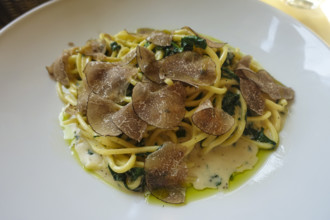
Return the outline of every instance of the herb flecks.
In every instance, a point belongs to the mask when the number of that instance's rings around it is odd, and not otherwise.
[[[222,181],[221,177],[217,174],[215,174],[210,177],[209,182],[213,183],[216,187],[220,186],[222,182]]]
[[[87,153],[90,155],[93,155],[95,153],[90,149],[89,148]]]

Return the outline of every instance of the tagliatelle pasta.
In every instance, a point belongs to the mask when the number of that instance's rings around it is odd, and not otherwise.
[[[98,39],[90,40],[84,46],[67,49],[51,66],[47,67],[50,76],[57,81],[56,89],[60,98],[66,105],[60,115],[60,123],[64,130],[65,138],[71,142],[72,148],[85,168],[95,173],[107,182],[126,190],[141,192],[148,191],[160,200],[170,203],[184,203],[186,187],[200,189],[211,188],[228,189],[231,176],[252,168],[258,160],[257,155],[259,149],[274,150],[279,143],[279,133],[283,125],[289,102],[294,98],[294,92],[276,81],[268,72],[264,70],[249,56],[245,56],[237,49],[199,34],[187,26],[173,31],[148,29],[144,28],[132,33],[125,30],[113,35],[102,33]]]

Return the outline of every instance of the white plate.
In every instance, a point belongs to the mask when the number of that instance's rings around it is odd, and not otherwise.
[[[199,1],[179,0],[154,1],[142,0],[108,1],[104,0],[92,1],[71,0],[47,4],[15,21],[0,32],[0,101],[1,105],[0,126],[1,153],[0,166],[0,219],[177,219],[300,219],[330,219],[330,177],[329,173],[330,99],[330,50],[313,34],[302,25],[289,17],[258,1],[237,0],[233,1],[217,0]],[[296,91],[296,98],[284,129],[281,134],[281,145],[259,172],[239,189],[225,195],[219,194],[178,207],[145,204],[143,197],[121,193],[85,172],[70,154],[69,149],[62,139],[62,133],[58,124],[57,117],[62,106],[55,92],[55,83],[49,79],[45,67],[53,61],[71,41],[80,46],[88,39],[97,37],[100,32],[116,33],[123,29],[134,30],[138,27],[151,27],[161,29],[170,29],[179,28],[186,25],[190,26],[198,31],[225,41],[252,55],[279,80]]]

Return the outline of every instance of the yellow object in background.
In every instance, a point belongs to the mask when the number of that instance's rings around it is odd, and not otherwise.
[[[312,30],[315,33],[330,47],[330,0],[325,0],[316,8],[312,9],[308,9],[292,6],[287,3],[283,0],[260,0],[278,9],[295,18]]]

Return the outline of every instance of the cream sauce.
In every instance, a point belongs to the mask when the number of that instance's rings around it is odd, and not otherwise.
[[[249,169],[252,169],[258,160],[257,154],[258,152],[258,147],[252,144],[242,140],[239,140],[236,144],[228,146],[220,146],[215,148],[207,154],[204,154],[200,145],[196,145],[194,149],[187,157],[187,162],[192,165],[189,169],[188,175],[192,181],[191,183],[195,189],[200,190],[207,188],[227,189],[229,184],[230,178],[233,173],[242,172]],[[107,162],[101,155],[94,153],[90,145],[82,138],[78,138],[72,142],[74,142],[73,146],[76,154],[83,167],[88,171],[90,171],[106,182],[122,190],[127,191],[122,182],[114,180],[108,168]],[[78,129],[71,129],[71,133],[79,134]]]
[[[78,155],[80,161],[84,167],[85,168],[89,170],[96,170],[100,169],[108,167],[107,166],[102,156],[93,152],[90,146],[87,142],[80,138],[80,139],[76,141],[75,148],[76,151]]]
[[[115,181],[113,177],[108,168],[108,164],[104,158],[100,155],[94,152],[88,142],[86,141],[82,138],[78,138],[77,140],[73,140],[74,142],[74,150],[76,154],[78,159],[83,167],[88,171],[93,173],[95,175],[100,178],[107,183],[120,189],[124,191],[128,191],[125,187],[123,183],[119,181]],[[78,133],[79,135],[79,132],[75,132]]]
[[[188,176],[193,179],[192,184],[195,189],[201,190],[207,188],[212,188],[227,189],[231,175],[236,172],[242,172],[248,169],[252,169],[258,160],[257,154],[258,152],[258,147],[251,144],[245,141],[239,140],[236,144],[228,146],[220,146],[215,148],[207,154],[203,154],[202,148],[200,146],[196,146],[194,150],[189,154],[188,158],[188,162],[193,164],[189,171]]]

